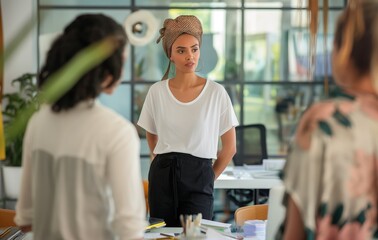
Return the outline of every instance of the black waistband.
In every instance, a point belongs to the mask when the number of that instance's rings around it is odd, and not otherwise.
[[[169,157],[175,158],[179,158],[184,160],[189,159],[192,161],[194,160],[205,161],[212,161],[212,159],[210,158],[203,158],[191,155],[191,154],[176,152],[171,152],[167,153],[159,154],[157,155],[167,158],[171,158]]]

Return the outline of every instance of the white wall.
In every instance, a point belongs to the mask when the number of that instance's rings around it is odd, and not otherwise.
[[[35,73],[37,70],[37,26],[35,26],[30,32],[10,58],[5,59],[4,76],[4,92],[12,92],[13,88],[11,85],[11,81],[16,78],[27,72],[31,72]],[[20,30],[25,23],[31,19],[32,15],[36,16],[37,8],[37,4],[36,0],[1,0],[1,11],[3,23],[3,30],[5,49],[9,44],[10,42]]]
[[[37,69],[37,27],[35,26],[14,52],[11,58],[5,59],[4,74],[4,93],[10,92],[14,92],[14,87],[11,86],[11,81],[16,78],[27,72],[31,72],[35,73]],[[1,0],[1,12],[2,16],[3,30],[5,48],[7,48],[14,37],[26,22],[30,20],[31,16],[36,14],[36,0]],[[0,200],[3,196],[2,182],[1,170],[0,173]],[[8,202],[4,207],[13,209],[15,202]]]

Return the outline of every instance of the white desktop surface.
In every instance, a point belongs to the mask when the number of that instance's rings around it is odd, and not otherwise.
[[[144,239],[146,240],[159,239],[167,239],[167,236],[164,236],[159,233],[163,233],[170,234],[173,238],[174,234],[180,233],[182,232],[182,228],[163,227],[163,228],[152,229],[149,233],[145,233]],[[229,235],[229,236],[224,235],[213,229],[209,228],[207,231],[206,238],[205,240],[231,240],[240,239],[240,238],[235,237],[241,234],[239,234],[225,233]],[[245,237],[241,239],[248,240],[265,240],[265,237]],[[231,236],[233,237],[228,237]]]
[[[257,165],[255,166],[228,166],[218,178],[214,184],[214,189],[269,189],[275,186],[283,184],[277,175],[277,172],[269,171],[265,171],[262,165]]]
[[[164,236],[159,233],[164,233],[172,235],[173,238],[174,234],[180,233],[182,232],[182,228],[180,228],[162,227],[164,228],[159,228],[153,229],[149,232],[145,234],[144,239],[147,240],[158,239],[162,238],[163,239],[167,239],[167,236]],[[219,239],[226,240],[232,240],[236,239],[236,237],[229,237],[213,229],[209,228],[208,227],[205,240],[221,240]],[[230,233],[226,233],[231,236],[235,236],[234,235]],[[244,239],[249,240],[248,238],[244,238]],[[256,240],[254,239],[250,238],[252,239],[250,240]]]

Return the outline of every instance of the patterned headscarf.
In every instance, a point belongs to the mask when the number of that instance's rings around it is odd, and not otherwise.
[[[202,36],[203,32],[201,23],[198,18],[192,15],[181,15],[174,19],[167,19],[164,21],[163,28],[160,29],[160,35],[156,42],[159,43],[161,39],[162,41],[163,48],[167,57],[170,58],[171,56],[171,48],[173,44],[178,37],[183,34],[189,34],[193,36],[198,39],[200,46],[201,44]],[[162,79],[167,79],[170,67],[170,61],[168,67]]]

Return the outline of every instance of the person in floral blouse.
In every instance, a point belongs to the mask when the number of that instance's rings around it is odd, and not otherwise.
[[[349,2],[348,6],[342,13],[336,26],[332,59],[333,74],[335,81],[339,88],[330,99],[313,104],[303,115],[297,127],[296,134],[289,151],[287,162],[281,176],[284,184],[286,193],[283,202],[287,210],[286,217],[275,238],[292,240],[299,239],[335,240],[337,239],[348,240],[370,239],[378,237],[378,217],[377,213],[378,193],[378,0],[358,0]]]

